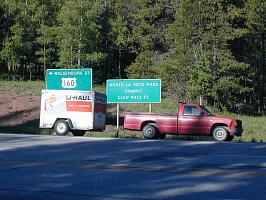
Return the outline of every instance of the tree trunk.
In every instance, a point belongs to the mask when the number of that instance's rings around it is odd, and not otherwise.
[[[119,59],[118,63],[119,73],[119,77],[121,80],[121,56],[122,52],[121,54],[121,49],[119,46]]]
[[[46,47],[44,44],[43,49],[44,55],[43,53],[44,59],[43,63],[44,67],[44,78],[46,82]]]

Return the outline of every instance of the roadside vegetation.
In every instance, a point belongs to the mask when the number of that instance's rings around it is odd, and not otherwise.
[[[248,115],[252,114],[265,115],[266,101],[265,97],[266,91],[266,47],[265,43],[266,27],[266,3],[262,0],[214,0],[197,1],[193,0],[100,0],[62,0],[58,1],[50,0],[0,0],[0,77],[11,80],[45,80],[46,69],[85,68],[92,68],[94,81],[101,85],[105,83],[107,79],[150,79],[161,78],[163,85],[163,90],[183,101],[194,101],[201,96],[210,105],[219,109]]]
[[[266,117],[264,116],[255,116],[237,115],[233,113],[227,112],[219,112],[216,110],[209,107],[212,112],[217,115],[222,115],[226,116],[239,118],[243,121],[244,135],[240,138],[235,138],[234,141],[245,142],[266,142],[266,125],[265,127]],[[6,81],[0,80],[0,93],[3,93],[13,91],[15,92],[17,96],[40,96],[42,89],[45,89],[45,85],[44,81]],[[16,126],[2,127],[0,121],[0,133],[16,133],[39,134],[46,135],[51,134],[50,130],[39,129],[39,125],[37,122],[33,123],[27,123]],[[114,128],[116,125],[116,104],[108,104],[107,124],[112,128],[109,130],[101,132],[87,131],[85,136],[94,137],[117,137],[117,132]],[[152,104],[152,112],[165,113],[177,113],[177,103],[175,98],[172,98],[163,94],[162,102],[158,104]],[[121,111],[121,115],[124,112],[149,112],[149,104],[120,104]],[[199,136],[174,136],[170,135],[165,139],[192,140],[213,140],[209,137]],[[137,132],[124,130],[120,130],[118,137],[125,138],[142,138],[141,132]],[[97,85],[92,88],[96,91],[100,92],[105,93],[105,86],[101,85]]]
[[[11,91],[13,91],[17,93],[17,95],[40,95],[42,89],[45,89],[45,82],[43,81],[16,81],[0,80],[0,92]]]

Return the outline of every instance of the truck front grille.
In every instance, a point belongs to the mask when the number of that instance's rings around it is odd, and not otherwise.
[[[236,120],[237,124],[236,128],[242,128],[242,121],[240,120]]]

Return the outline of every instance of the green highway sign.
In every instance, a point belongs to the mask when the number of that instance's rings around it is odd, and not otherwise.
[[[92,69],[88,68],[83,68],[85,69],[47,69],[46,74],[46,87],[47,89],[58,90],[80,90],[91,91],[92,89]]]
[[[110,103],[160,103],[161,101],[161,80],[159,79],[111,79],[107,80],[107,102]]]

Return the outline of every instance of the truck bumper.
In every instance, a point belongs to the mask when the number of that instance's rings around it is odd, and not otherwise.
[[[234,136],[238,136],[238,137],[242,136],[243,130],[243,128],[236,128],[228,130],[230,133],[230,135]]]

